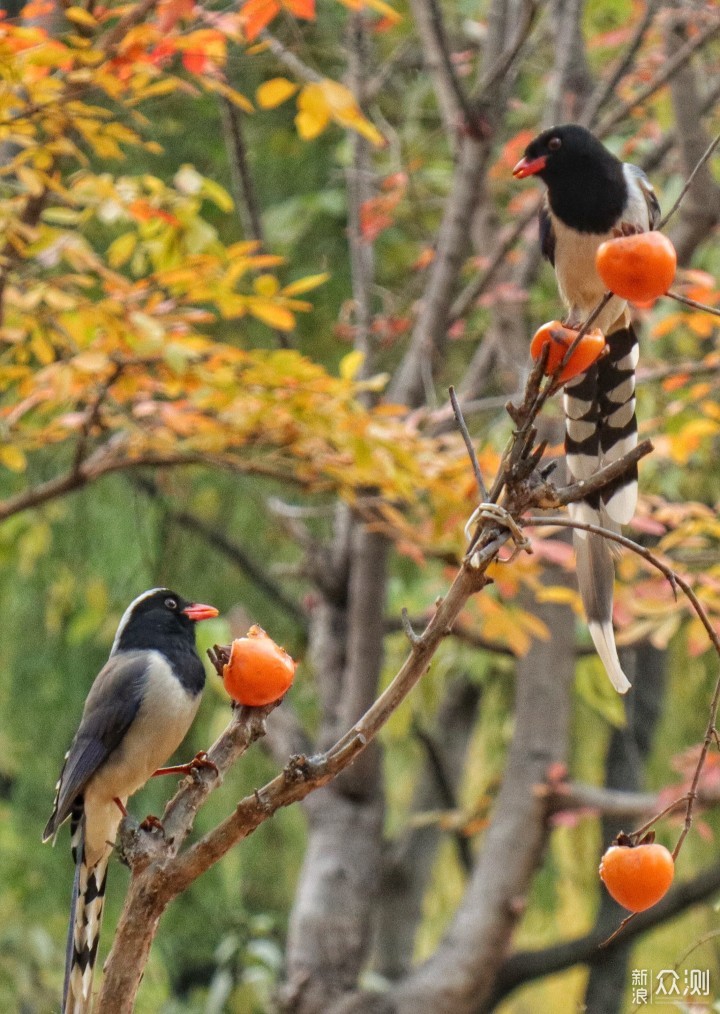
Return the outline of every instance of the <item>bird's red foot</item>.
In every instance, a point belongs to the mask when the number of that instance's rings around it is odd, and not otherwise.
[[[209,759],[206,751],[201,751],[188,763],[158,769],[153,773],[153,777],[164,775],[177,774],[190,774],[194,771],[204,769],[211,769],[217,776],[219,773],[217,766],[214,762]]]
[[[139,825],[140,830],[146,831],[153,830],[159,830],[164,832],[164,827],[159,818],[153,815],[148,815]]]
[[[117,797],[113,797],[113,801],[117,806],[121,812],[124,817],[128,817],[128,811],[121,799]]]
[[[638,234],[644,231],[641,227],[623,221],[616,227],[612,231],[614,239]]]

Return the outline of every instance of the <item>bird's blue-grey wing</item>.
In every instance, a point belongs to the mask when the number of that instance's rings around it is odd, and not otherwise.
[[[66,757],[58,784],[54,808],[43,835],[44,840],[52,837],[70,814],[75,799],[80,795],[89,780],[118,745],[132,723],[141,704],[148,661],[147,653],[137,651],[113,656],[99,673],[88,695],[80,725]]]
[[[661,219],[661,208],[654,189],[648,177],[641,168],[630,163],[624,163],[626,178],[631,185],[635,184],[641,194],[646,204],[650,230],[656,229]]]

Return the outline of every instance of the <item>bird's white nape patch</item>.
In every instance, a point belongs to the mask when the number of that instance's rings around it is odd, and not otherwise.
[[[123,632],[126,627],[135,608],[139,603],[150,597],[158,592],[165,590],[161,587],[157,587],[146,591],[139,595],[132,601],[123,614],[119,623],[110,653],[111,657],[115,653],[118,648],[119,642]]]

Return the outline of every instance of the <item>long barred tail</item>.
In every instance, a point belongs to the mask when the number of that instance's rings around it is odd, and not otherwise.
[[[607,336],[609,353],[583,375],[566,386],[564,401],[566,428],[565,447],[569,471],[576,480],[589,479],[600,468],[623,456],[637,445],[637,424],[635,412],[635,369],[638,359],[638,341],[632,326],[623,319]],[[624,694],[631,686],[619,662],[612,623],[614,568],[610,542],[596,534],[574,531],[578,583],[591,635],[597,651],[616,690]],[[638,473],[636,464],[600,492],[569,506],[570,515],[574,520],[593,523],[617,532],[632,519],[636,509],[638,486]]]
[[[86,865],[84,842],[85,818],[80,804],[73,811],[71,819],[71,845],[75,868],[66,953],[65,980],[64,984],[62,1014],[87,1014],[91,1009],[92,984],[99,943],[109,854],[105,855],[91,868]]]

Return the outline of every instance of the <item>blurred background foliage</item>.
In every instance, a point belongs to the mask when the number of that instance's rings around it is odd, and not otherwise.
[[[28,1014],[57,1010],[72,871],[65,831],[54,850],[39,845],[56,778],[92,679],[103,663],[123,609],[140,590],[162,584],[220,608],[221,618],[198,628],[201,650],[258,623],[302,662],[288,704],[310,732],[319,720],[304,621],[273,601],[243,569],[177,521],[177,504],[241,544],[255,564],[303,608],[311,608],[313,591],[301,570],[302,549],[266,505],[272,495],[314,506],[319,514],[307,524],[327,532],[332,496],[321,492],[301,498],[292,485],[260,477],[187,468],[159,477],[161,496],[149,496],[132,473],[115,476],[0,524],[0,1009]],[[304,813],[296,806],[265,823],[167,910],[140,990],[139,1014],[254,1014],[270,1010],[273,989],[281,977],[286,930],[305,844]],[[292,338],[299,350],[335,374],[351,347],[345,323],[350,292],[345,175],[351,160],[352,135],[333,126],[310,143],[297,136],[292,102],[242,119],[268,249],[285,257],[281,283],[327,271],[330,279],[311,294],[312,312],[298,314]],[[393,58],[396,67],[373,104],[372,118],[392,141],[374,160],[379,177],[406,171],[401,195],[374,247],[382,303],[377,371],[395,367],[425,275],[415,266],[437,230],[454,162],[441,130],[429,76],[421,69],[408,6],[398,2],[403,21],[375,37],[377,66]],[[480,840],[502,772],[512,724],[514,658],[451,641],[442,646],[430,673],[383,731],[389,837],[405,828],[423,749],[412,729],[430,724],[446,681],[462,673],[483,688],[482,718],[473,737],[457,814],[443,817],[467,834],[471,849]],[[681,504],[692,499],[713,508],[719,500],[717,383],[709,370],[702,387],[642,384],[638,407],[643,431],[658,437],[658,453],[642,467],[642,490]],[[515,944],[535,948],[588,930],[601,893],[596,873],[600,836],[597,816],[580,812],[555,827],[545,867],[538,876]],[[122,161],[95,158],[92,168],[112,175],[149,173],[169,183],[185,163],[233,193],[220,102],[208,94],[188,96],[183,90],[143,104],[150,134],[162,150],[132,149]],[[647,790],[660,790],[679,780],[673,759],[702,738],[717,659],[707,652],[688,654],[688,628],[680,623],[663,642],[659,621],[651,632],[669,653],[667,700],[647,762]],[[541,122],[554,41],[547,25],[522,67],[502,131],[489,199],[504,221],[523,211],[532,195],[518,193],[501,146]],[[625,721],[623,708],[607,691],[598,660],[588,657],[579,662],[569,768],[575,781],[601,783],[611,728]],[[718,921],[711,904],[646,935],[633,950],[633,968],[672,968],[694,941],[693,966],[710,969],[713,983],[720,983],[718,937],[700,943]],[[716,349],[717,329],[690,314],[667,323],[677,306],[663,302],[645,315],[643,362],[649,368],[701,359]],[[349,14],[340,4],[327,5],[309,25],[284,16],[277,33],[330,78],[341,79],[345,62],[339,42]],[[437,858],[416,950],[419,958],[431,953],[461,896],[466,878],[450,833]],[[393,559],[387,615],[426,610],[449,583],[446,565],[405,552]],[[591,69],[599,75],[624,43],[641,7],[630,0],[591,0],[585,5],[584,26]],[[197,817],[196,836],[217,823],[239,799],[270,778],[278,768],[261,745],[250,751]],[[576,1010],[588,972],[576,969],[522,989],[501,1006],[505,1013]],[[614,151],[638,160],[674,122],[667,89],[607,139]],[[207,748],[228,722],[229,700],[211,671],[204,701],[182,756]],[[489,301],[473,308],[450,346],[439,388],[459,372],[489,322]],[[227,72],[233,87],[248,97],[278,69],[270,52],[249,57],[242,48],[232,51]],[[703,813],[683,851],[684,878],[706,866],[717,853],[718,815]],[[247,349],[271,346],[267,325],[248,318],[217,322],[213,337]],[[519,294],[534,325],[559,313],[552,272],[544,267],[529,292]],[[494,461],[511,428],[500,408],[473,424],[484,454]],[[713,299],[720,274],[720,245],[706,242],[696,253],[697,286]],[[127,872],[115,863],[109,881],[102,952],[107,953],[127,882]],[[224,244],[245,238],[239,217],[209,204],[203,210]],[[159,779],[132,801],[136,816],[160,812],[173,786]],[[483,23],[485,4],[443,4],[453,38],[461,38],[464,19]],[[717,533],[709,522],[692,536],[714,574],[718,572]],[[666,207],[683,185],[677,164],[654,175]],[[50,448],[33,456],[27,477],[36,483],[55,472],[56,452]],[[403,634],[388,635],[384,680],[389,681],[406,653]],[[655,68],[661,56],[659,40],[649,38],[629,89]],[[18,476],[0,469],[0,496],[17,490]],[[718,43],[705,56],[708,73],[720,73]],[[671,847],[679,826],[667,821],[659,837]],[[505,394],[509,386],[502,372],[489,394]],[[468,261],[466,281],[478,270],[477,260]],[[656,502],[645,509],[647,518],[661,513]]]

